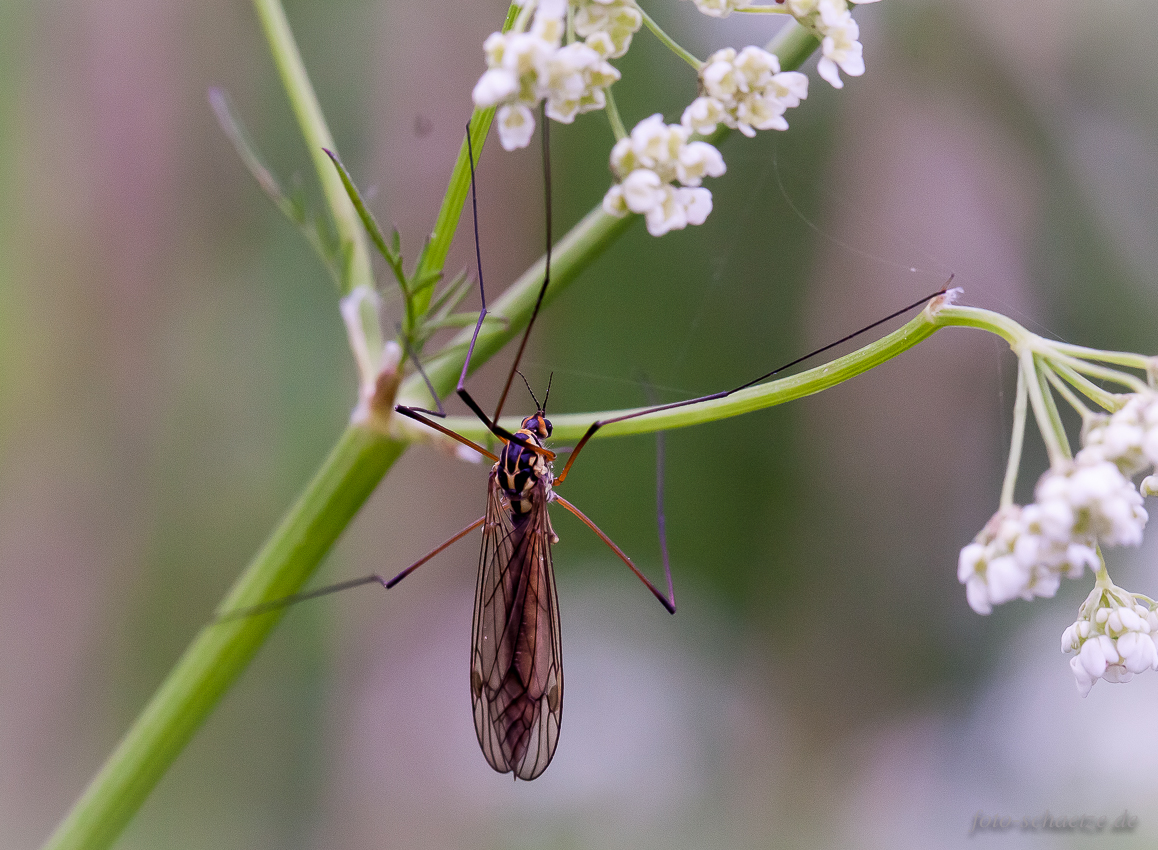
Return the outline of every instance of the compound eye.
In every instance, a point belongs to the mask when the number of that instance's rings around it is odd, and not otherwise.
[[[550,421],[545,417],[539,417],[541,421],[542,425],[542,429],[545,438],[549,438],[552,433],[552,425]]]

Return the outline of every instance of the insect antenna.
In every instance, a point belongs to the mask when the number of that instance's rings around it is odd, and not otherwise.
[[[540,404],[525,376],[521,371],[518,371],[518,375],[523,381],[536,406],[536,409],[541,411],[545,409],[543,405]]]
[[[544,399],[542,405],[540,409],[545,413],[553,380],[553,370],[549,375],[548,385],[546,391]]]

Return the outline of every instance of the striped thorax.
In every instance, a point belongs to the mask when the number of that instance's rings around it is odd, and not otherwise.
[[[553,453],[547,451],[544,442],[551,435],[552,427],[542,410],[524,419],[520,428],[514,435],[515,439],[505,445],[494,468],[504,494],[509,501],[511,512],[517,516],[529,513],[532,508],[533,491],[537,482],[542,482],[549,502],[552,492],[553,473],[552,466]]]

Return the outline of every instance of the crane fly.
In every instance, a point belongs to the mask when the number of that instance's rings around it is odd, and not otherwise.
[[[425,380],[437,410],[398,404],[395,411],[453,439],[494,462],[488,478],[485,514],[389,580],[373,574],[224,614],[218,620],[261,613],[334,592],[373,583],[389,588],[478,527],[483,531],[477,578],[471,642],[470,685],[475,729],[484,757],[495,770],[528,781],[541,775],[554,757],[561,729],[564,686],[559,608],[550,547],[559,540],[552,527],[547,505],[556,502],[589,527],[644,584],[671,614],[676,610],[660,501],[659,524],[667,593],[646,577],[623,551],[579,509],[557,493],[554,487],[563,483],[578,455],[595,433],[605,425],[730,396],[916,308],[946,291],[945,287],[861,329],[728,391],[650,407],[592,423],[572,450],[558,477],[552,469],[557,455],[545,445],[553,430],[546,413],[550,382],[541,405],[527,384],[537,409],[512,433],[498,423],[520,361],[549,285],[552,242],[548,122],[545,115],[541,119],[546,216],[546,251],[544,279],[493,416],[488,417],[465,386],[474,349],[487,312],[479,245],[474,166],[469,124],[466,136],[471,178],[471,198],[481,307],[455,392],[502,445],[498,455],[436,421],[446,415],[441,402],[405,337],[401,341]],[[662,460],[659,493],[662,501]]]
[[[932,299],[936,292],[856,332],[736,388],[698,398],[661,405],[592,423],[577,443],[557,478],[552,471],[556,455],[545,444],[553,429],[546,413],[550,382],[541,405],[527,384],[537,409],[512,435],[497,423],[526,345],[549,284],[552,241],[548,123],[545,114],[541,120],[545,192],[546,250],[543,283],[493,416],[489,418],[464,387],[473,350],[487,312],[479,251],[473,157],[468,127],[467,140],[471,169],[476,255],[482,307],[455,392],[504,445],[498,456],[428,417],[445,415],[440,403],[435,411],[399,405],[395,410],[456,440],[495,461],[488,478],[486,514],[445,544],[385,584],[390,587],[434,554],[481,524],[483,529],[473,619],[470,678],[475,729],[484,755],[494,770],[526,780],[537,778],[550,763],[557,745],[562,718],[563,676],[559,610],[550,546],[558,541],[546,507],[553,501],[561,505],[597,534],[672,614],[676,609],[661,508],[660,528],[667,592],[663,593],[601,529],[553,489],[564,481],[578,455],[597,430],[608,424],[725,397],[764,380],[782,370],[836,346]]]
[[[579,445],[557,479],[552,470],[556,454],[545,446],[553,428],[546,414],[550,382],[541,404],[526,384],[537,410],[512,434],[497,424],[517,368],[550,281],[551,238],[549,140],[544,118],[543,151],[546,215],[546,258],[543,284],[493,417],[487,417],[465,386],[474,346],[487,313],[478,236],[473,150],[467,133],[474,217],[476,255],[482,307],[455,392],[504,445],[497,455],[428,418],[446,415],[431,386],[438,411],[399,405],[395,411],[446,434],[494,461],[488,478],[486,514],[450,540],[447,545],[482,524],[482,542],[476,586],[471,649],[470,682],[475,730],[485,758],[495,770],[527,781],[540,776],[554,756],[561,728],[564,686],[559,608],[550,546],[558,541],[546,507],[556,501],[596,532],[673,614],[675,607],[670,571],[665,562],[668,590],[666,596],[640,572],[631,560],[579,510],[554,492],[554,485],[563,481]],[[389,587],[426,561],[427,556],[385,584]]]

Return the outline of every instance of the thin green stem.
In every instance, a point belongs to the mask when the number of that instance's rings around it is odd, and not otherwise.
[[[1063,463],[1071,458],[1071,454],[1068,442],[1049,389],[1043,382],[1038,357],[1031,349],[1026,348],[1019,355],[1020,364],[1025,373],[1030,402],[1033,408],[1039,431],[1043,437],[1052,466]]]
[[[1066,363],[1054,361],[1053,366],[1057,373],[1086,396],[1105,410],[1112,411],[1120,406],[1120,397],[1113,393],[1107,392],[1077,372]]]
[[[1041,385],[1036,370],[1033,352],[1028,349],[1023,349],[1018,356],[1019,360],[1019,370],[1023,375],[1039,431],[1042,435],[1052,464],[1059,461],[1065,457],[1066,453],[1062,451],[1057,439],[1044,425],[1048,420],[1048,414],[1044,401]]]
[[[1149,388],[1145,382],[1132,375],[1102,366],[1083,359],[1061,355],[1056,355],[1050,359],[1070,366],[1075,370],[1082,373],[1127,387],[1136,392],[1146,392]]]
[[[593,439],[650,433],[697,425],[763,409],[814,394],[863,373],[911,348],[930,336],[944,324],[926,310],[897,330],[858,350],[818,367],[784,378],[738,391],[726,397],[686,407],[667,410],[608,425],[596,432]],[[580,439],[593,421],[609,419],[640,412],[646,408],[551,416],[554,439],[568,441]],[[466,417],[448,417],[443,424],[466,437],[478,441],[487,438],[486,428],[477,420]],[[503,419],[503,427],[518,427],[518,419]]]
[[[338,234],[344,259],[343,294],[347,294],[360,285],[374,286],[368,248],[359,218],[325,149],[336,150],[336,146],[329,130],[283,9],[279,0],[254,0],[254,5],[263,28],[274,60],[320,182]]]
[[[1138,354],[1129,352],[1107,351],[1061,342],[1051,342],[1051,346],[1056,350],[1086,360],[1091,360],[1118,365],[1145,371],[1153,365],[1154,361],[1153,357]]]
[[[1028,395],[1026,378],[1023,370],[1018,369],[1012,433],[1010,451],[998,507],[1005,508],[1012,505],[1022,456],[1027,415],[1027,403]]]
[[[618,109],[610,87],[608,87],[605,92],[606,98],[606,106],[605,111],[616,141],[619,141],[629,136]]]
[[[681,46],[663,30],[653,18],[642,8],[637,7],[642,15],[645,26],[666,46],[674,53],[698,72],[703,63]]]
[[[1044,372],[1046,378],[1054,388],[1070,405],[1073,410],[1082,418],[1083,422],[1092,412],[1073,392],[1070,388],[1054,370],[1047,368]]]
[[[1099,565],[1096,571],[1096,587],[1106,590],[1112,590],[1114,585],[1106,567],[1100,544],[1096,547],[1099,561]]]
[[[413,279],[421,280],[430,275],[440,275],[461,217],[470,183],[470,166],[467,142],[465,134],[433,228],[419,261]],[[476,159],[481,155],[495,112],[494,107],[473,110],[469,123],[470,140]],[[415,294],[416,311],[421,315],[425,312],[433,292],[433,287]],[[509,32],[515,23],[521,7],[512,2],[501,31]]]
[[[1049,426],[1057,438],[1067,459],[1072,459],[1072,453],[1068,437],[1052,391],[1046,378],[1051,373],[1051,367],[1040,354],[1035,354],[1035,363],[1045,405],[1048,416]]]
[[[953,305],[943,308],[939,314],[939,319],[944,323],[962,327],[971,327],[988,331],[997,335],[1006,340],[1010,347],[1017,350],[1037,337],[1015,321],[1001,314],[980,308]]]
[[[780,28],[776,34],[764,48],[777,56],[783,71],[797,70],[815,51],[820,46],[820,42],[811,30],[792,20]]]

